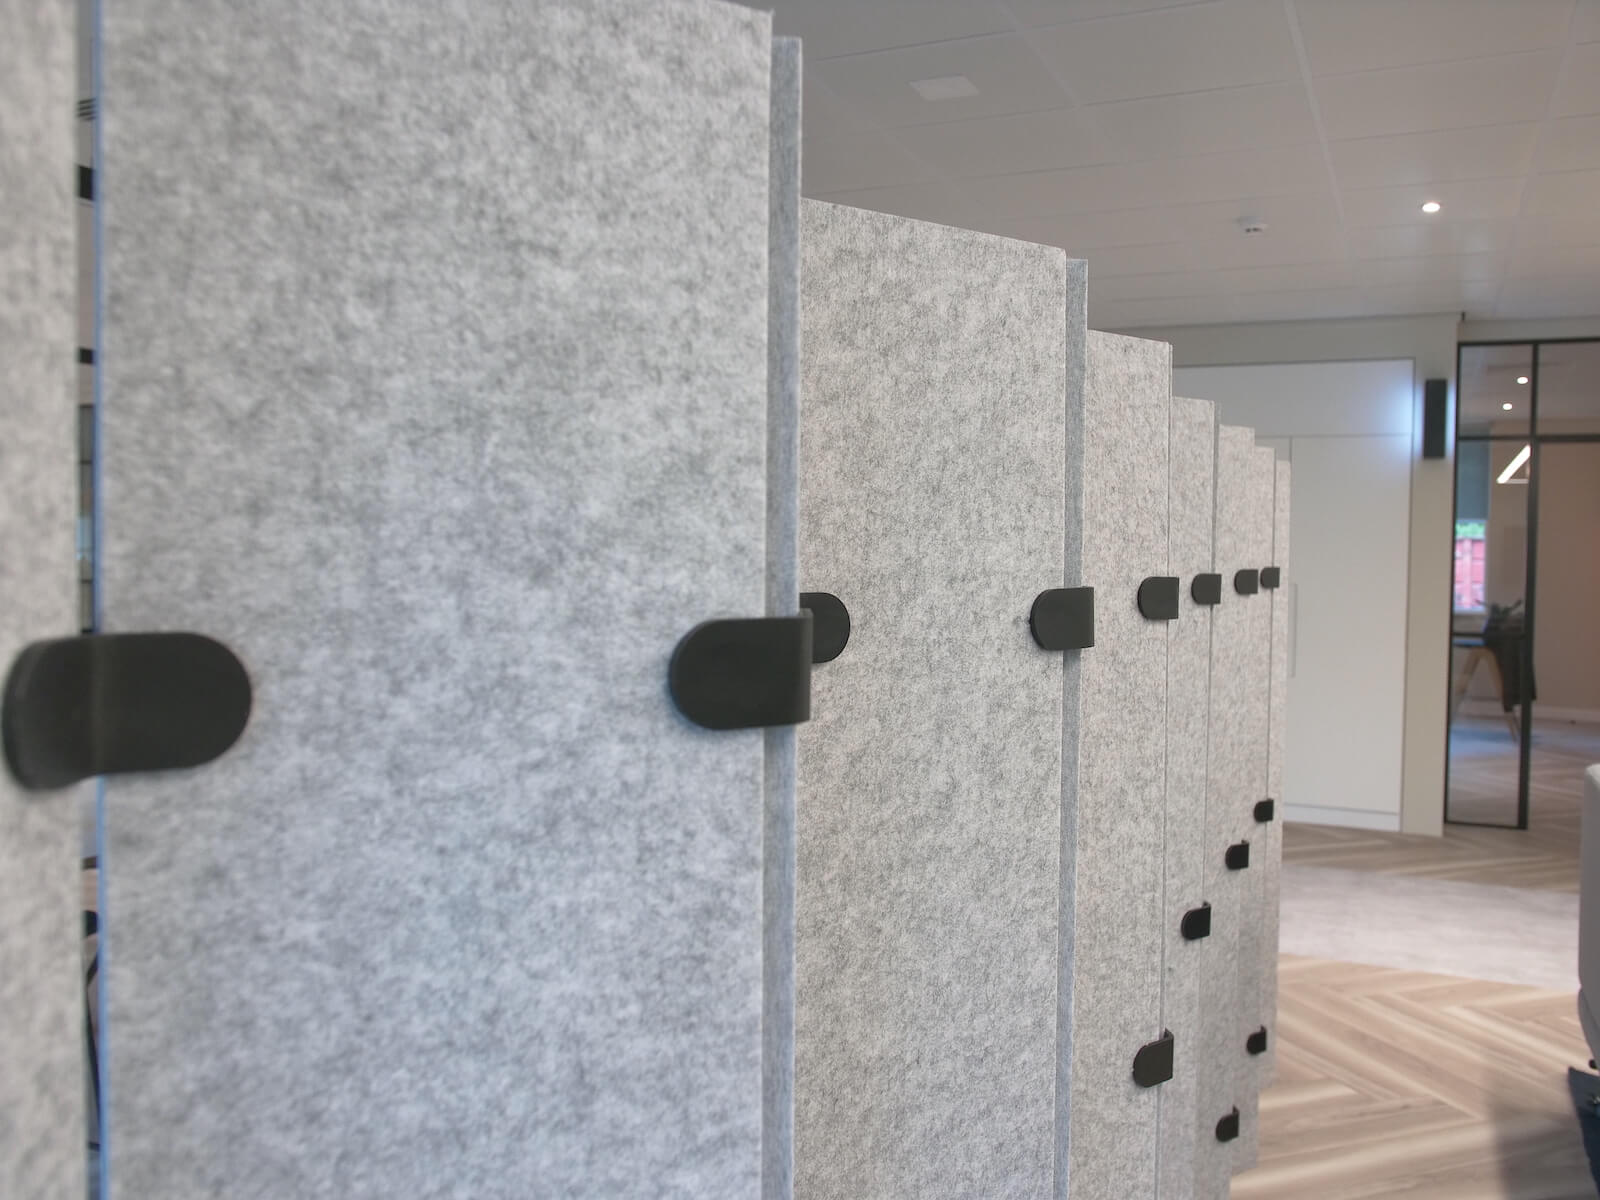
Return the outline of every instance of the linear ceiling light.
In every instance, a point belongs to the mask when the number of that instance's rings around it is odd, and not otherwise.
[[[1531,445],[1525,445],[1496,479],[1499,484],[1508,484],[1513,482],[1512,478],[1516,473],[1528,460],[1531,454]]]

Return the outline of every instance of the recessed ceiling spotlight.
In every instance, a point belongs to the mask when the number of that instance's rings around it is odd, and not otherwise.
[[[1527,385],[1530,379],[1526,376],[1518,376],[1515,382],[1519,385]]]
[[[1502,404],[1502,409],[1505,411],[1511,411],[1513,408],[1513,403],[1507,402]]]
[[[961,75],[912,81],[910,86],[926,101],[937,101],[964,98],[978,95],[979,91],[969,78]]]
[[[1421,205],[1421,211],[1426,214],[1433,214],[1437,213],[1441,210],[1441,206],[1439,202],[1430,200]]]

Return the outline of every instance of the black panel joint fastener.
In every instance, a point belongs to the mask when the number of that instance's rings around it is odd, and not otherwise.
[[[1265,1053],[1268,1046],[1268,1031],[1264,1026],[1247,1036],[1246,1047],[1248,1054],[1255,1056]]]
[[[812,664],[829,663],[839,657],[847,646],[851,632],[851,621],[847,607],[837,596],[826,592],[806,592],[799,595],[799,607],[811,612],[813,619]]]
[[[1133,1077],[1136,1084],[1144,1088],[1149,1088],[1170,1080],[1174,1072],[1174,1038],[1170,1030],[1164,1030],[1160,1038],[1145,1045],[1136,1053],[1133,1063]]]
[[[1184,914],[1180,924],[1180,931],[1186,941],[1195,941],[1209,937],[1211,930],[1212,906],[1206,902]]]
[[[1275,801],[1269,798],[1256,802],[1253,809],[1254,820],[1258,823],[1269,823],[1275,819]]]
[[[0,717],[0,737],[9,769],[20,785],[31,790],[57,789],[92,776],[193,767],[215,760],[236,742],[246,727],[252,707],[252,688],[246,669],[230,649],[209,637],[190,633],[129,633],[89,635],[31,643],[17,655],[6,678]]]
[[[1259,584],[1261,588],[1270,590],[1279,588],[1281,583],[1281,569],[1275,566],[1263,568],[1259,571]]]
[[[680,640],[669,663],[669,691],[680,712],[689,720],[708,729],[725,730],[794,725],[810,719],[813,618],[809,610],[796,616],[713,620],[698,625]]]
[[[95,193],[94,184],[95,175],[92,167],[79,165],[77,169],[77,175],[78,199],[93,202]]]
[[[1139,610],[1146,619],[1165,621],[1176,620],[1179,615],[1179,579],[1174,577],[1151,576],[1142,581],[1138,590],[1137,599]]]
[[[1228,847],[1225,853],[1225,864],[1228,870],[1240,870],[1249,867],[1250,849],[1248,841],[1243,841]]]
[[[1234,578],[1235,591],[1241,595],[1247,595],[1256,594],[1259,589],[1259,571],[1255,569],[1243,569],[1236,572]]]
[[[1222,575],[1214,573],[1196,574],[1191,585],[1191,596],[1196,605],[1213,606],[1220,604],[1222,596]]]
[[[1234,1107],[1229,1113],[1217,1122],[1215,1131],[1217,1141],[1224,1143],[1237,1139],[1240,1132],[1240,1115],[1238,1107]]]
[[[1094,644],[1094,589],[1090,587],[1050,589],[1040,593],[1034,601],[1029,618],[1031,632],[1037,644],[1045,650],[1060,651],[1091,648]]]

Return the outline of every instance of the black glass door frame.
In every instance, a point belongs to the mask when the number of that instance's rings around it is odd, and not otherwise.
[[[1455,624],[1454,619],[1455,549],[1455,525],[1459,515],[1460,485],[1459,447],[1461,443],[1523,441],[1529,446],[1522,646],[1523,666],[1519,673],[1516,709],[1519,723],[1517,817],[1514,826],[1492,822],[1451,820],[1449,801],[1450,742],[1453,720],[1447,718],[1445,757],[1444,822],[1466,826],[1523,830],[1529,829],[1532,734],[1538,557],[1540,459],[1541,445],[1564,443],[1600,443],[1600,433],[1542,434],[1539,429],[1539,397],[1542,350],[1545,346],[1568,344],[1598,344],[1599,338],[1548,338],[1487,340],[1458,343],[1456,365],[1456,418],[1453,471],[1451,566],[1452,582],[1452,613],[1446,689],[1454,689]],[[1461,408],[1462,353],[1469,348],[1494,347],[1527,347],[1529,354],[1529,412],[1527,434],[1461,434]]]

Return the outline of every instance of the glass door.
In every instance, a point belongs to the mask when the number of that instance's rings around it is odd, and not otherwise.
[[[1456,823],[1526,829],[1533,820],[1576,820],[1572,808],[1585,765],[1600,760],[1600,627],[1592,601],[1600,586],[1600,341],[1556,341],[1462,346],[1459,351],[1449,736],[1445,820]]]

